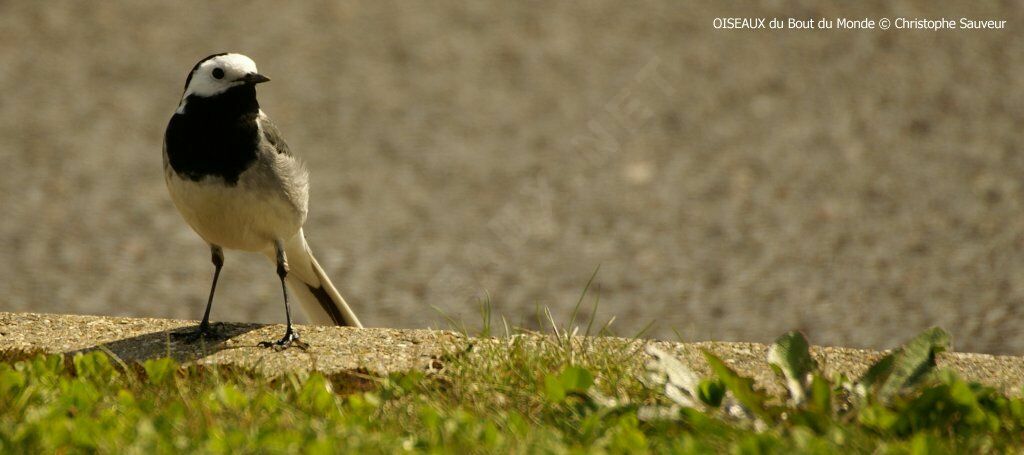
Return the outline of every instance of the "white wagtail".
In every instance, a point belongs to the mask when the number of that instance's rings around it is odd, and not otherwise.
[[[287,327],[285,335],[277,342],[263,342],[263,346],[284,348],[293,344],[302,345],[291,325],[287,283],[313,323],[362,327],[360,322],[314,258],[305,240],[302,228],[307,216],[308,194],[308,173],[301,161],[291,152],[274,125],[260,108],[256,95],[256,85],[271,80],[258,73],[254,61],[242,54],[224,53],[207,57],[198,62],[188,74],[182,99],[166,130],[163,158],[166,182],[173,202],[186,221],[210,246],[215,271],[206,309],[198,330],[184,335],[192,339],[213,335],[209,319],[218,277],[224,261],[223,248],[262,253],[275,262],[283,290]]]

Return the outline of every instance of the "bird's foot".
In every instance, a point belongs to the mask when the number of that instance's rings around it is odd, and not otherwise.
[[[266,341],[259,343],[259,347],[271,348],[277,351],[281,351],[289,348],[290,347],[295,347],[305,351],[309,348],[309,344],[301,341],[298,333],[289,328],[281,339],[276,341]]]
[[[187,343],[192,343],[200,339],[217,340],[225,338],[221,330],[222,323],[215,323],[213,324],[200,324],[200,326],[194,330],[191,330],[179,332],[173,332],[170,334],[172,339],[183,341]]]

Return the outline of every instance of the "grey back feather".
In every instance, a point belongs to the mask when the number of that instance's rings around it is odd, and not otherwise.
[[[284,140],[276,126],[266,115],[261,115],[258,120],[259,121],[264,138],[278,153],[291,156],[292,152]]]

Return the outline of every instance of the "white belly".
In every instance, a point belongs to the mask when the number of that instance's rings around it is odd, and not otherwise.
[[[258,252],[265,252],[273,248],[273,241],[290,239],[301,229],[305,216],[305,209],[297,207],[279,192],[272,188],[259,188],[247,183],[244,174],[236,186],[227,186],[219,179],[208,178],[198,182],[181,178],[172,171],[168,171],[166,177],[172,200],[188,224],[208,243],[230,249]]]

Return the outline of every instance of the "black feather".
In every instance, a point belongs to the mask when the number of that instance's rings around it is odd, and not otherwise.
[[[354,324],[346,319],[334,301],[322,286],[316,287],[307,285],[307,287],[317,300],[323,310],[330,316],[333,323],[337,326],[354,326]]]
[[[192,94],[186,99],[184,112],[175,114],[170,121],[164,138],[169,165],[181,177],[196,181],[208,176],[220,177],[230,186],[237,184],[239,176],[256,161],[260,137],[257,121],[259,109],[254,86],[247,84],[233,87],[212,97],[200,97]]]

